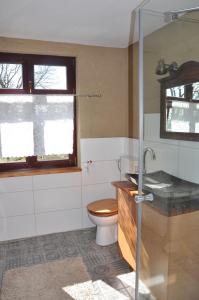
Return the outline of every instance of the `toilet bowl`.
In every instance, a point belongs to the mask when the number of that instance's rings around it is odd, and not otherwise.
[[[88,213],[89,219],[90,217],[91,222],[97,226],[96,238],[96,242],[98,245],[105,246],[115,243],[117,240],[117,228],[118,214],[118,210],[117,201],[114,199],[102,199],[104,200],[100,200],[90,203],[87,207]]]

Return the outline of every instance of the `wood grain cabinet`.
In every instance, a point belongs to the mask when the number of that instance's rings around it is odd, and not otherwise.
[[[168,216],[161,213],[157,207],[146,202],[142,203],[142,230],[140,250],[140,278],[150,291],[154,299],[159,300],[199,300],[199,287],[198,283],[199,273],[199,240],[198,236],[199,228],[199,212],[198,208],[194,211]],[[134,270],[136,269],[136,233],[137,227],[136,204],[133,197],[138,193],[129,182],[123,181],[113,183],[117,190],[118,208],[118,241],[121,253],[123,257]]]
[[[134,271],[136,268],[136,218],[137,220],[136,211],[136,204],[134,200],[134,196],[137,191],[132,191],[132,185],[124,180],[120,182],[115,182],[111,183],[116,187],[117,192],[118,208],[118,241],[120,249],[121,254],[126,261],[132,268]]]

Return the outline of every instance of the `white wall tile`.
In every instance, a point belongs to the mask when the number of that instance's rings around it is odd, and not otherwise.
[[[78,187],[66,188],[62,188],[43,190],[39,190],[34,192],[35,208],[36,213],[52,211],[61,210],[71,209],[76,208],[80,208],[81,206],[81,188],[80,186]]]
[[[73,172],[75,173],[71,173],[53,174],[41,175],[33,176],[33,187],[35,190],[44,189],[49,189],[63,187],[80,186],[81,184],[81,172]]]
[[[124,156],[122,156],[121,159],[121,175],[120,180],[127,180],[125,176],[126,173],[138,173],[138,157],[136,160],[135,158],[128,155]]]
[[[178,174],[178,147],[174,145],[162,144],[163,143],[147,142],[145,140],[144,146],[147,147],[151,147],[155,152],[156,156],[156,160],[152,160],[152,159],[149,153],[147,154],[146,159],[146,171],[148,172],[152,172],[160,170],[164,170],[164,171],[177,176]]]
[[[41,235],[42,234],[46,234],[50,233],[68,231],[82,228],[82,209],[72,209],[74,210],[69,210],[52,212],[39,214],[36,215],[36,223],[37,233]]]
[[[194,141],[196,142],[188,141],[179,141],[179,147],[190,148],[194,149],[198,149],[199,147],[199,142]]]
[[[138,151],[139,147],[138,143],[138,139],[131,139],[130,137],[129,142],[129,155],[135,159],[138,159]]]
[[[130,139],[128,138],[124,138],[126,137],[122,138],[121,143],[122,141],[122,151],[121,156],[129,155],[129,147]]]
[[[96,225],[91,222],[88,216],[88,213],[86,208],[83,208],[83,228],[95,227]]]
[[[198,171],[199,167],[198,154],[199,144],[198,142],[184,141],[180,141],[164,139],[159,139],[159,134],[160,114],[145,114],[145,128],[145,146],[151,145],[154,150],[156,149],[158,159],[155,163],[149,160],[147,160],[150,170],[158,169],[162,168],[162,169],[183,179],[194,182],[199,183],[199,173]],[[174,145],[177,148],[173,148]]]
[[[36,235],[35,228],[35,220],[34,215],[27,215],[23,216],[18,216],[6,218],[6,226],[5,224],[6,235],[7,239],[16,239],[26,237],[30,237]]]
[[[199,184],[199,152],[197,148],[195,149],[183,147],[181,147],[179,151],[179,177],[186,180],[197,183]]]
[[[154,113],[152,114],[145,114],[144,117],[144,140],[147,141],[157,142],[169,144],[178,145],[178,141],[177,140],[169,139],[164,139],[160,138],[160,114],[158,113]]]
[[[80,141],[81,153],[81,163],[89,161],[87,160],[97,161],[110,160],[114,160],[119,159],[120,156],[127,150],[124,148],[128,146],[126,146],[127,140],[124,138],[95,138],[90,139],[81,139]]]
[[[25,192],[5,193],[0,194],[0,218],[5,217],[13,216],[30,214],[34,214],[33,191],[25,191]]]
[[[12,192],[23,191],[32,190],[32,176],[22,176],[20,177],[1,178],[0,181],[0,193],[7,192]]]
[[[115,187],[112,186],[111,183],[103,183],[105,184],[87,185],[82,187],[82,203],[83,207],[84,207],[88,206],[86,205],[94,201],[107,198],[116,198],[116,191]]]
[[[82,184],[85,185],[101,183],[104,183],[119,180],[120,178],[120,172],[118,166],[118,162],[116,161],[102,161],[98,162],[94,162],[87,168],[88,167],[86,163],[82,163]]]
[[[129,138],[122,138],[88,139],[81,140],[81,157],[83,161],[93,160],[93,164],[90,167],[88,172],[86,163],[81,164],[83,168],[82,172],[70,173],[41,175],[0,179],[0,240],[13,239],[32,236],[39,234],[45,234],[82,228],[96,226],[89,221],[86,208],[86,204],[99,199],[110,198],[115,198],[115,189],[111,184],[112,181],[120,180],[120,172],[118,168],[118,159],[124,155],[128,155],[129,151]],[[133,146],[137,145],[137,141],[133,140]]]

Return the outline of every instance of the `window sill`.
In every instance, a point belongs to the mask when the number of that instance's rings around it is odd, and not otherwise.
[[[48,174],[68,173],[81,172],[81,168],[79,167],[68,167],[64,168],[57,168],[39,169],[22,170],[14,171],[10,171],[0,172],[0,178],[14,177],[27,176],[41,175]]]

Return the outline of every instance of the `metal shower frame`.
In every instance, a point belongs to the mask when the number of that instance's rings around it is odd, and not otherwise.
[[[148,11],[143,6],[137,9],[137,13],[138,12],[139,34],[138,68],[138,72],[139,72],[138,76],[139,84],[138,90],[139,104],[139,172],[138,195],[142,197],[143,175],[143,149],[144,127],[144,121],[143,123],[144,115],[144,66],[143,62],[144,58],[144,33],[143,29],[144,11]],[[136,272],[135,295],[135,300],[139,300],[139,289],[140,267],[140,249],[141,241],[142,219],[142,202],[137,203],[137,229],[136,252]],[[199,11],[199,7],[183,9],[169,11],[164,14],[171,15],[171,19],[178,17],[178,14],[182,14],[190,12]]]

